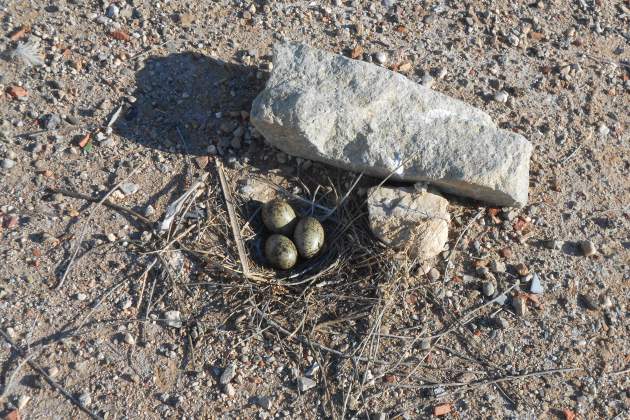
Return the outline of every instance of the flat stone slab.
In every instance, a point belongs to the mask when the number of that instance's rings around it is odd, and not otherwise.
[[[442,251],[448,238],[448,228],[450,217],[447,209],[448,201],[437,193],[431,192],[418,192],[411,188],[375,187],[368,190],[368,207],[370,228],[375,236],[385,244],[395,249],[406,251],[409,256],[425,261],[434,257]]]
[[[404,76],[375,65],[333,54],[303,45],[279,42],[274,47],[273,70],[266,87],[253,102],[250,121],[270,144],[291,155],[322,162],[345,169],[379,177],[393,175],[393,179],[428,182],[446,192],[476,199],[498,206],[522,206],[527,202],[529,167],[532,145],[521,135],[498,128],[487,113],[415,83]]]

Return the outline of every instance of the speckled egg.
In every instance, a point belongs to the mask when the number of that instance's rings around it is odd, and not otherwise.
[[[293,267],[297,261],[298,253],[295,245],[289,238],[283,235],[275,234],[268,238],[265,244],[265,255],[269,262],[275,267],[280,269],[287,270]]]
[[[272,201],[265,203],[262,209],[262,219],[265,226],[272,232],[282,234],[289,237],[293,232],[297,219],[296,215],[293,209],[286,201],[278,200],[272,200]]]
[[[304,258],[311,258],[320,251],[324,244],[324,230],[320,222],[316,219],[312,217],[307,217],[300,220],[295,228],[294,237],[294,241],[300,256]]]

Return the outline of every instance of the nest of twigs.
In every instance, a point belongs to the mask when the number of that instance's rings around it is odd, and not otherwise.
[[[359,391],[376,371],[382,376],[399,368],[404,356],[419,342],[387,337],[386,313],[398,304],[403,286],[409,284],[410,272],[417,262],[403,259],[379,242],[371,233],[368,220],[366,186],[375,185],[373,181],[339,171],[336,180],[324,185],[317,184],[307,185],[303,179],[289,179],[282,185],[263,180],[278,196],[288,200],[300,216],[313,216],[322,222],[326,233],[325,247],[316,257],[301,262],[288,272],[271,269],[263,257],[263,244],[268,234],[264,229],[260,213],[262,202],[245,199],[236,190],[237,181],[253,175],[219,168],[225,174],[225,185],[215,182],[198,200],[204,204],[206,216],[202,229],[180,242],[184,248],[198,256],[204,263],[208,282],[212,290],[217,292],[234,319],[239,319],[243,313],[275,330],[277,339],[290,342],[315,355],[320,366],[328,365],[334,358],[334,363],[349,370],[357,385],[353,392]],[[327,403],[326,414],[336,417],[347,410],[358,410],[355,395],[337,388],[340,384],[328,381],[322,368],[326,388]],[[390,343],[385,340],[394,340],[398,351],[386,350]],[[242,242],[245,254],[239,252],[238,240]],[[239,231],[241,238],[235,238],[234,224]],[[228,202],[234,207],[231,217]]]
[[[321,221],[325,231],[325,245],[318,255],[308,260],[302,260],[289,271],[276,270],[267,263],[263,251],[265,240],[268,236],[261,219],[262,202],[243,198],[234,187],[239,179],[239,173],[225,170],[233,199],[236,221],[230,219],[224,192],[221,188],[209,189],[206,198],[207,222],[202,235],[195,235],[194,243],[186,245],[205,261],[208,274],[212,278],[243,286],[248,292],[247,301],[265,303],[266,310],[284,317],[288,326],[298,320],[303,329],[312,329],[322,322],[367,312],[373,305],[373,301],[378,295],[379,286],[396,279],[403,264],[394,258],[392,252],[370,235],[365,194],[360,195],[358,186],[356,175],[325,186],[300,184],[304,196],[289,192],[290,185],[280,185],[258,178],[279,196],[288,201],[301,217],[312,216]],[[239,228],[246,251],[245,262],[239,252],[231,225],[234,221]],[[341,184],[350,185],[350,189],[343,191]],[[249,268],[246,276],[243,271],[244,263]],[[366,298],[365,305],[356,303]],[[308,307],[309,316],[302,314]],[[292,311],[283,311],[290,306]]]

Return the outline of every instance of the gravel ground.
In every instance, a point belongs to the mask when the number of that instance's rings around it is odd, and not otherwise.
[[[470,1],[466,2],[411,1],[255,2],[227,1],[7,1],[1,1],[0,82],[0,325],[5,335],[0,353],[3,415],[21,414],[22,418],[83,418],[77,402],[95,415],[110,418],[317,418],[321,417],[424,418],[439,414],[447,418],[626,418],[630,412],[628,309],[630,237],[630,154],[628,129],[630,102],[630,2],[613,0]],[[479,214],[477,204],[452,198],[450,281],[445,282],[447,251],[427,276],[411,276],[383,324],[381,354],[394,353],[417,334],[431,334],[479,306],[484,308],[441,339],[411,343],[406,356],[420,359],[417,371],[392,372],[374,367],[359,378],[351,376],[352,363],[287,339],[254,315],[241,316],[207,288],[168,287],[145,321],[141,296],[151,294],[151,276],[142,276],[152,257],[134,252],[132,244],[146,242],[152,234],[136,217],[49,190],[62,188],[98,198],[124,181],[110,199],[155,221],[200,175],[211,169],[214,156],[227,164],[229,175],[248,187],[247,175],[255,171],[269,178],[326,177],[327,168],[297,160],[269,148],[248,123],[248,110],[271,70],[270,48],[275,40],[292,40],[388,67],[412,79],[487,111],[501,127],[519,132],[533,143],[529,204],[521,209],[487,209]],[[186,253],[168,252],[164,257],[185,282],[205,281],[203,267]],[[25,361],[25,357],[41,366],[76,402],[67,399]],[[334,348],[344,353],[358,341],[340,326]],[[211,172],[206,189],[216,188],[217,179]],[[501,291],[518,284],[503,303]],[[77,251],[70,271],[66,264]]]

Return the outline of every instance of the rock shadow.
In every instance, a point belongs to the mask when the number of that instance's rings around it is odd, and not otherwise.
[[[229,63],[194,52],[186,52],[160,56],[151,56],[144,61],[144,65],[136,74],[136,89],[133,93],[134,100],[126,105],[113,128],[121,136],[148,147],[164,151],[192,155],[207,155],[209,145],[228,147],[234,136],[233,131],[239,127],[238,121],[248,118],[240,111],[249,111],[254,98],[264,86],[265,80],[258,79],[256,67]]]

